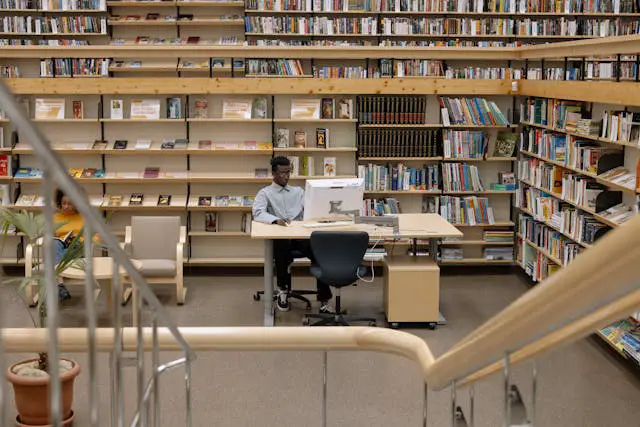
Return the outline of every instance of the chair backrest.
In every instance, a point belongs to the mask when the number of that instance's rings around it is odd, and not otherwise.
[[[176,247],[180,238],[180,234],[181,220],[179,216],[134,216],[131,220],[131,256],[135,259],[175,259],[176,255]]]
[[[369,243],[369,236],[367,232],[353,231],[313,231],[310,238],[311,248],[317,265],[322,271],[322,275],[321,280],[330,285],[336,287],[340,287],[353,284],[358,278],[358,270],[361,265]]]

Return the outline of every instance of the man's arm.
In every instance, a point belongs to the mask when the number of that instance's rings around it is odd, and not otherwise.
[[[260,190],[257,194],[254,201],[252,211],[254,220],[265,223],[271,224],[278,220],[278,218],[267,211],[269,202],[266,192],[264,190]]]

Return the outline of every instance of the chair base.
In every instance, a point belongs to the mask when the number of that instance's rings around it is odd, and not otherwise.
[[[303,295],[317,295],[317,291],[305,290],[293,290],[289,292],[288,297],[289,300],[293,299],[301,302],[306,304],[306,309],[311,311],[311,301]],[[258,291],[253,294],[253,299],[258,302],[264,294],[264,291]],[[274,292],[272,300],[275,301],[277,300],[277,292]]]
[[[347,315],[340,313],[341,314],[329,313],[320,313],[316,314],[306,314],[303,320],[303,325],[308,326],[351,326],[351,322],[367,322],[369,326],[376,326],[376,318],[367,316]],[[320,319],[312,324],[311,319]]]

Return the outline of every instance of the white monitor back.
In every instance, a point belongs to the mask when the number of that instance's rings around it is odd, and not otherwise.
[[[342,219],[346,216],[355,216],[362,209],[364,190],[364,180],[361,178],[350,178],[348,179],[327,179],[307,180],[305,188],[304,211],[304,220]]]

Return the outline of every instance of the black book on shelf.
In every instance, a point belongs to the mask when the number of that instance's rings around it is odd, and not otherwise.
[[[127,140],[116,140],[114,144],[114,149],[118,149],[123,150],[127,148],[128,142]]]

